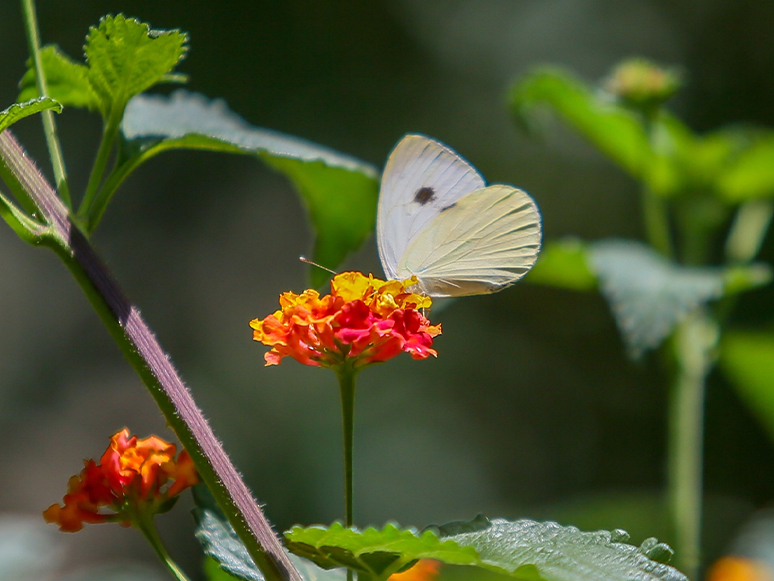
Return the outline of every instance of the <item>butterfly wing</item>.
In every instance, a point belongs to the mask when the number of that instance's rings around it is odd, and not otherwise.
[[[450,206],[464,196],[485,186],[484,179],[471,165],[452,150],[439,142],[422,135],[411,134],[405,136],[396,146],[389,156],[382,177],[377,216],[377,240],[380,257],[387,278],[392,279],[398,277],[398,264],[409,246],[445,208]]]
[[[541,246],[541,218],[535,202],[526,192],[508,185],[494,185],[480,189],[461,198],[456,204],[443,210],[411,241],[397,268],[397,278],[404,279],[416,274],[422,291],[431,296],[440,297],[482,294],[498,291],[522,278],[534,264]]]

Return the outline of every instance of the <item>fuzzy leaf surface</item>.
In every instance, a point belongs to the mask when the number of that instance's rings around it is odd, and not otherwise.
[[[62,110],[62,106],[58,101],[48,98],[38,98],[22,103],[16,103],[4,110],[0,112],[0,133],[19,120],[45,110],[54,110],[59,114]]]
[[[255,155],[276,170],[288,177],[304,200],[317,235],[314,251],[314,261],[334,269],[349,252],[356,250],[374,228],[379,174],[376,168],[357,159],[311,142],[274,131],[253,126],[229,109],[223,101],[208,99],[201,95],[180,90],[169,97],[138,95],[128,104],[122,125],[122,132],[127,142],[122,162],[125,167],[131,168],[161,151],[173,149],[195,149]],[[327,277],[327,273],[313,269],[313,284],[318,287]]]
[[[635,358],[639,357],[647,350],[657,347],[690,312],[711,300],[719,298],[724,294],[726,280],[724,271],[719,268],[684,267],[668,261],[649,247],[641,243],[623,240],[605,240],[589,245],[589,266],[598,276],[601,291],[607,299],[631,356]]]

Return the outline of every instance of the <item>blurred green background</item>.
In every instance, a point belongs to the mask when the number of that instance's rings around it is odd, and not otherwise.
[[[378,2],[139,0],[70,3],[38,0],[42,38],[80,60],[86,30],[104,14],[122,12],[158,27],[189,31],[192,48],[179,70],[190,75],[189,89],[223,99],[249,122],[316,141],[382,166],[393,144],[406,132],[423,132],[447,143],[472,162],[490,182],[512,183],[529,191],[542,208],[546,240],[572,234],[588,240],[609,237],[641,238],[638,185],[571,132],[556,122],[541,144],[518,133],[506,108],[506,90],[513,81],[540,63],[562,64],[591,82],[602,78],[619,60],[635,54],[684,68],[688,83],[670,107],[698,131],[736,123],[774,124],[774,2],[767,0],[386,0]],[[491,516],[548,518],[586,528],[626,528],[638,544],[648,535],[672,540],[664,508],[667,385],[655,355],[636,365],[628,360],[602,297],[532,286],[527,281],[497,295],[462,299],[432,317],[444,325],[437,361],[415,362],[406,356],[360,375],[355,436],[355,513],[360,526],[392,520],[416,526],[486,514]],[[252,158],[189,152],[160,155],[131,177],[116,197],[94,239],[121,284],[155,330],[276,528],[339,519],[343,514],[340,415],[334,374],[288,362],[277,368],[263,368],[263,347],[252,342],[248,320],[274,312],[280,291],[306,289],[307,273],[296,257],[310,252],[311,236],[301,204],[285,179]],[[170,437],[154,404],[55,255],[25,246],[7,227],[0,227],[0,435],[7,443],[0,464],[0,512],[34,516],[61,497],[83,458],[100,456],[111,433],[125,426],[141,436],[154,432]],[[762,428],[717,373],[710,378],[707,401],[705,540],[708,560],[722,551],[746,517],[773,500],[774,451]],[[136,532],[96,525],[76,535],[63,536],[66,570],[113,559],[154,561],[152,553]],[[100,119],[83,111],[68,110],[58,117],[73,191],[83,191],[98,142]],[[18,4],[5,0],[0,25],[0,109],[15,101],[27,53]],[[191,572],[199,559],[189,514],[181,508],[158,520],[176,555]],[[741,325],[772,321],[772,291],[765,289],[746,295],[736,318]],[[13,129],[50,176],[39,120],[33,117]],[[382,274],[372,239],[344,266]],[[762,258],[774,263],[774,243],[769,235]]]

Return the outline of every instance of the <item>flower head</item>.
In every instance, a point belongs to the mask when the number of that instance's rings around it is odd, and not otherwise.
[[[607,80],[606,87],[608,91],[629,105],[639,109],[658,106],[674,95],[680,87],[682,80],[681,75],[677,69],[661,67],[644,59],[636,58],[627,60],[619,64]]]
[[[263,319],[256,319],[250,322],[254,340],[272,348],[265,355],[266,365],[278,365],[284,357],[289,356],[306,365],[332,367],[348,362],[356,369],[373,362],[384,361],[406,351],[416,360],[438,355],[431,347],[434,337],[441,333],[440,325],[432,326],[420,310],[431,306],[431,298],[411,292],[407,288],[417,283],[415,278],[404,281],[385,281],[356,272],[345,272],[335,276],[331,282],[331,294],[322,296],[315,290],[306,290],[301,295],[286,291],[280,297],[281,309]]]
[[[58,524],[63,532],[75,532],[81,529],[84,523],[118,522],[125,526],[130,526],[138,516],[149,516],[169,509],[179,493],[199,481],[191,458],[184,449],[175,461],[176,446],[154,436],[142,439],[130,435],[126,428],[112,435],[110,445],[101,458],[99,465],[92,459],[85,461],[85,466],[79,475],[70,478],[62,506],[53,503],[43,514],[46,521]]]
[[[413,566],[403,572],[394,574],[390,576],[388,581],[434,581],[438,576],[440,571],[441,562],[433,559],[419,559]]]

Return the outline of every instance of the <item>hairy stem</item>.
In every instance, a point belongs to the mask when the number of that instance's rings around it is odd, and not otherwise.
[[[23,186],[50,227],[50,233],[41,242],[54,250],[71,272],[126,358],[141,378],[172,428],[193,459],[200,476],[210,489],[251,556],[268,581],[301,581],[300,575],[289,559],[260,508],[233,465],[176,370],[135,307],[127,299],[84,235],[72,224],[68,211],[10,132],[6,130],[0,136],[0,177],[7,181],[15,181]]]

